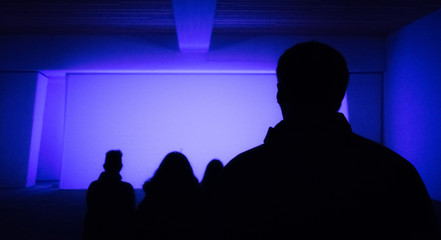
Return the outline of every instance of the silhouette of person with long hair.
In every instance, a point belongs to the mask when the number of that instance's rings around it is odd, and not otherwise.
[[[221,239],[220,232],[221,234],[221,225],[219,221],[221,207],[221,203],[217,201],[218,197],[217,195],[223,167],[223,163],[217,159],[213,159],[208,163],[202,180],[200,184],[202,196],[201,201],[201,239]]]
[[[86,215],[83,235],[83,239],[128,239],[134,234],[133,221],[135,210],[135,197],[134,190],[131,184],[121,181],[122,177],[119,173],[122,168],[122,153],[118,150],[111,150],[106,153],[105,162],[103,166],[105,171],[101,173],[98,179],[91,183],[87,191],[86,201],[87,205],[87,211]]]
[[[216,159],[213,159],[208,163],[202,180],[200,184],[201,188],[201,189],[204,193],[208,195],[212,195],[215,194],[219,184],[221,173],[223,168],[223,164],[220,160]]]
[[[152,178],[144,183],[143,188],[145,193],[145,197],[138,206],[136,215],[137,227],[137,237],[140,239],[197,239],[199,234],[199,203],[200,193],[197,178],[194,176],[192,168],[187,158],[182,153],[176,152],[171,152],[165,156]]]
[[[268,131],[263,144],[245,152],[232,159],[223,169],[220,200],[224,205],[222,212],[225,232],[229,239],[340,239],[436,239],[439,235],[431,207],[431,202],[424,184],[415,168],[406,160],[387,148],[353,133],[349,124],[343,115],[338,113],[349,79],[349,73],[345,59],[338,51],[328,45],[313,41],[298,44],[285,51],[279,59],[277,69],[278,88],[277,99],[284,119]]]

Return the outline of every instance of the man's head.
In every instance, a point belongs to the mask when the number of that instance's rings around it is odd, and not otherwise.
[[[295,112],[302,111],[324,113],[337,112],[344,97],[349,78],[349,74],[346,62],[343,56],[336,50],[328,45],[322,43],[311,41],[297,44],[285,51],[279,59],[277,68],[278,88],[277,100],[281,107],[285,119],[288,112]]]
[[[106,172],[119,173],[122,168],[122,152],[119,150],[111,150],[106,153],[106,155],[105,162],[103,166]]]

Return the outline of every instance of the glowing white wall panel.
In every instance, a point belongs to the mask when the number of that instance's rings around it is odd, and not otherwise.
[[[44,113],[44,120],[42,132],[39,158],[38,163],[37,180],[60,180],[63,139],[63,134],[65,109],[65,76],[59,77],[52,77],[48,79],[48,83]]]
[[[67,89],[63,159],[60,184],[60,188],[87,188],[91,181],[95,180],[101,172],[105,154],[109,149],[121,149],[123,153],[123,179],[133,184],[135,188],[140,188],[145,180],[151,177],[165,155],[171,151],[181,151],[189,158],[196,176],[201,179],[207,163],[213,158],[218,158],[225,163],[239,153],[262,143],[268,128],[278,123],[282,118],[276,99],[276,77],[272,74],[70,74],[67,81]]]
[[[37,172],[39,154],[41,142],[41,137],[42,133],[44,112],[48,81],[47,77],[40,74],[38,74],[37,79],[35,98],[34,103],[33,116],[31,137],[29,159],[28,163],[27,176],[27,180],[26,187],[35,185]]]

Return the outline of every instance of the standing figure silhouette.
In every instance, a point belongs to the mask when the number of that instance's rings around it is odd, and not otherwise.
[[[159,239],[163,240],[186,239],[191,240],[199,238],[199,207],[200,197],[198,181],[194,174],[188,159],[182,153],[176,152],[170,152],[163,160],[151,179],[145,182],[143,186],[145,197],[138,206],[136,214],[137,234],[138,239]]]
[[[206,194],[208,198],[215,198],[212,195],[216,193],[218,188],[219,183],[221,174],[223,168],[223,164],[220,160],[216,159],[214,159],[209,162],[207,166],[202,180],[200,184],[202,190],[205,196]]]
[[[83,235],[83,239],[130,239],[133,234],[133,221],[135,210],[135,197],[134,190],[131,184],[121,181],[122,177],[119,173],[122,168],[122,153],[118,150],[112,150],[107,152],[104,165],[103,166],[105,171],[101,173],[98,180],[91,183],[87,191],[86,201],[87,205],[87,211],[86,215]]]
[[[222,218],[227,239],[421,239],[438,239],[439,235],[431,207],[431,202],[424,184],[415,168],[405,159],[383,146],[353,133],[349,124],[343,115],[338,113],[349,79],[349,73],[345,59],[338,51],[326,44],[312,41],[298,44],[285,51],[279,59],[277,69],[278,88],[277,99],[284,119],[274,127],[270,128],[262,144],[235,157],[223,169],[219,201],[223,203]]]
[[[222,234],[222,226],[219,217],[220,217],[221,203],[217,201],[218,199],[217,193],[218,195],[219,186],[221,178],[221,173],[223,169],[223,164],[219,159],[214,159],[209,162],[207,166],[202,180],[200,184],[202,196],[201,201],[201,239],[209,239],[211,240],[222,239],[221,232]]]

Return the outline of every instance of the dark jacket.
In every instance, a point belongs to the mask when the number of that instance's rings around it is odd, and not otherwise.
[[[148,181],[144,183],[143,188],[145,195],[144,199],[140,203],[136,211],[136,233],[137,239],[162,240],[172,240],[176,239],[185,240],[198,240],[199,236],[200,204],[200,193],[197,180],[194,176],[190,179],[172,179],[173,181],[168,182],[167,179],[160,179],[164,181]]]
[[[406,160],[387,148],[353,133],[348,123],[341,113],[326,120],[310,122],[300,120],[289,123],[282,121],[274,128],[270,128],[263,144],[239,155],[229,162],[224,168],[220,195],[224,208],[222,212],[226,239],[329,239],[333,237],[348,239],[435,239],[439,237],[430,199],[424,184],[415,168]]]
[[[118,174],[111,174],[107,172],[102,172],[98,180],[91,183],[88,189],[86,198],[87,206],[87,210],[83,235],[83,239],[130,239],[133,234],[133,221],[135,209],[135,197],[134,190],[131,184],[121,181],[121,176]]]

